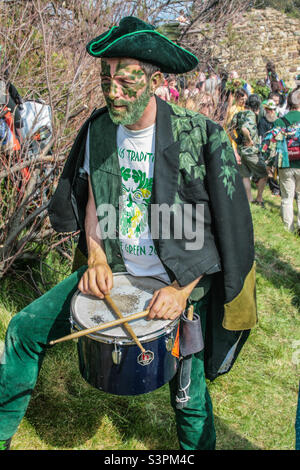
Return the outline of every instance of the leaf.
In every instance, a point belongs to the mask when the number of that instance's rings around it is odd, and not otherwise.
[[[196,143],[196,145],[202,145],[202,134],[201,130],[199,126],[197,126],[191,131],[190,135],[193,141],[194,140]]]
[[[184,153],[180,153],[179,156],[180,169],[185,169],[190,175],[191,173],[191,168],[195,166],[195,162],[189,152],[182,152]]]
[[[220,134],[218,130],[214,130],[216,131],[211,135],[209,140],[211,144],[211,152],[214,153],[216,152],[221,145]]]
[[[204,176],[205,178],[206,170],[204,163],[203,165],[199,165],[194,167],[194,179],[199,178],[203,180]]]
[[[131,175],[131,171],[130,168],[121,167],[120,172],[121,170],[121,175],[122,179],[126,180],[127,182]]]
[[[142,188],[144,185],[146,178],[146,173],[145,173],[140,170],[133,170],[132,173],[132,177],[135,183],[138,183],[138,189]]]
[[[185,109],[174,104],[171,104],[171,106],[173,110],[174,113],[178,116],[182,117],[186,117],[187,113]]]
[[[192,131],[192,128],[190,118],[186,118],[182,117],[178,122],[179,132],[181,132],[188,131],[186,132]]]
[[[193,142],[189,134],[183,133],[180,136],[180,149],[182,153],[188,152],[191,156],[194,152],[194,147]]]

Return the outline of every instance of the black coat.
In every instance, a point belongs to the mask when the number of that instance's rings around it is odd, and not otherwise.
[[[206,377],[211,380],[221,374],[229,371],[256,321],[254,253],[253,230],[249,206],[241,178],[239,177],[234,153],[224,130],[214,122],[201,116],[157,99],[156,144],[153,194],[155,203],[163,203],[172,204],[175,196],[179,194],[182,201],[192,202],[197,201],[205,203],[211,216],[211,228],[218,252],[222,271],[212,274],[213,278],[205,341],[205,365]],[[87,180],[79,170],[83,163],[87,130],[90,122],[98,119],[99,123],[108,122],[112,137],[114,131],[106,116],[107,110],[104,108],[93,113],[80,130],[66,163],[56,191],[50,203],[49,214],[53,228],[60,232],[71,232],[81,229],[80,245],[81,251],[86,252],[84,240],[84,217],[87,198]],[[204,259],[200,254],[182,252],[182,241],[173,240],[158,240],[157,247],[161,261],[173,271],[175,279],[179,277],[182,285],[191,281],[190,276],[191,271],[195,279]],[[101,149],[104,158],[114,162],[112,157],[115,153],[115,142],[104,127],[102,134],[103,142]],[[196,164],[189,174],[185,172],[184,159],[187,150],[192,151]],[[199,177],[199,165],[205,168],[204,177]],[[184,259],[185,271],[175,260]]]

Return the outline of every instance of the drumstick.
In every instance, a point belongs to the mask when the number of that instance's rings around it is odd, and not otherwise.
[[[141,350],[144,354],[145,350],[134,332],[130,325],[127,322],[123,324],[123,325],[126,330],[137,345]],[[105,294],[105,300],[110,307],[117,316],[119,319],[124,318],[124,317],[121,312],[112,299],[108,293],[106,296]]]
[[[149,312],[148,309],[141,312],[136,313],[110,322],[104,323],[95,327],[90,328],[79,331],[65,336],[55,340],[50,341],[49,344],[52,345],[68,340],[75,339],[79,337],[83,336],[102,330],[123,324],[129,321],[142,318],[147,316]]]
[[[194,308],[192,304],[188,309],[188,313],[187,316],[188,320],[192,320],[191,321],[193,320],[193,316]]]

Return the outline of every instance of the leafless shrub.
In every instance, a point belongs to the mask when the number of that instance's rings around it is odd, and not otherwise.
[[[190,20],[187,25],[181,28],[181,33],[178,40],[181,44],[191,49],[199,59],[200,66],[216,70],[218,63],[218,57],[214,55],[214,48],[231,24],[239,21],[243,13],[251,7],[253,2],[246,0],[193,0],[191,8],[191,15]]]

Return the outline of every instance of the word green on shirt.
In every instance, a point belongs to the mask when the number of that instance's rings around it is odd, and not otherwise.
[[[130,254],[132,254],[136,256],[148,256],[157,255],[157,251],[153,245],[147,246],[149,247],[144,246],[140,246],[138,245],[125,243],[121,241],[120,242],[120,248]]]

